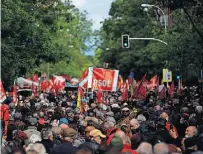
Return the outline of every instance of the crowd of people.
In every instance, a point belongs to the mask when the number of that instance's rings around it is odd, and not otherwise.
[[[157,100],[156,94],[150,92],[145,100],[139,101],[133,98],[129,98],[128,101],[122,102],[121,92],[108,92],[104,94],[104,103],[99,103],[95,96],[86,94],[85,99],[82,99],[82,110],[77,107],[77,92],[69,91],[55,95],[48,93],[40,93],[35,96],[25,97],[19,94],[17,103],[13,104],[9,96],[1,105],[1,132],[2,130],[1,150],[2,154],[83,154],[170,154],[174,153],[191,154],[199,154],[203,153],[203,93],[196,87],[184,88],[180,95],[172,99],[168,98],[161,100]]]

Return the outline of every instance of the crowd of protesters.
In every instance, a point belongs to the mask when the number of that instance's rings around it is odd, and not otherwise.
[[[95,96],[86,94],[86,99],[82,99],[82,111],[76,106],[77,98],[77,92],[68,92],[55,95],[48,93],[40,93],[36,96],[28,97],[18,96],[18,103],[12,104],[12,100],[9,96],[1,105],[1,121],[2,131],[1,150],[2,154],[68,154],[170,154],[174,153],[191,154],[199,154],[203,153],[203,95],[197,86],[184,89],[180,95],[172,99],[168,98],[161,100],[157,100],[155,93],[151,92],[144,101],[139,101],[130,97],[128,101],[122,102],[121,97],[121,92],[109,92],[104,94],[103,103],[99,103]]]

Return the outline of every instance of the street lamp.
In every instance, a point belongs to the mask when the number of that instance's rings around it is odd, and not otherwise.
[[[164,12],[159,6],[147,4],[142,4],[141,6],[145,8],[150,7],[154,7],[160,10],[164,16],[165,30],[165,34],[167,31],[166,18],[166,16]]]

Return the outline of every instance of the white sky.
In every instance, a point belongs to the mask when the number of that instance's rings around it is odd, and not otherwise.
[[[99,29],[101,26],[100,22],[104,20],[104,19],[108,17],[109,10],[111,6],[111,4],[113,0],[72,0],[72,3],[78,8],[79,8],[80,11],[85,11],[85,9],[88,13],[88,15],[87,15],[89,19],[92,19],[93,23],[93,27],[91,28],[95,29]]]

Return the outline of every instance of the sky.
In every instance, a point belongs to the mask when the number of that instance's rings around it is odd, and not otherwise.
[[[98,30],[101,26],[100,22],[104,20],[104,19],[108,17],[109,10],[113,1],[114,0],[72,0],[72,2],[81,12],[83,11],[87,11],[88,13],[87,17],[92,20],[93,24],[92,29],[94,30]]]

